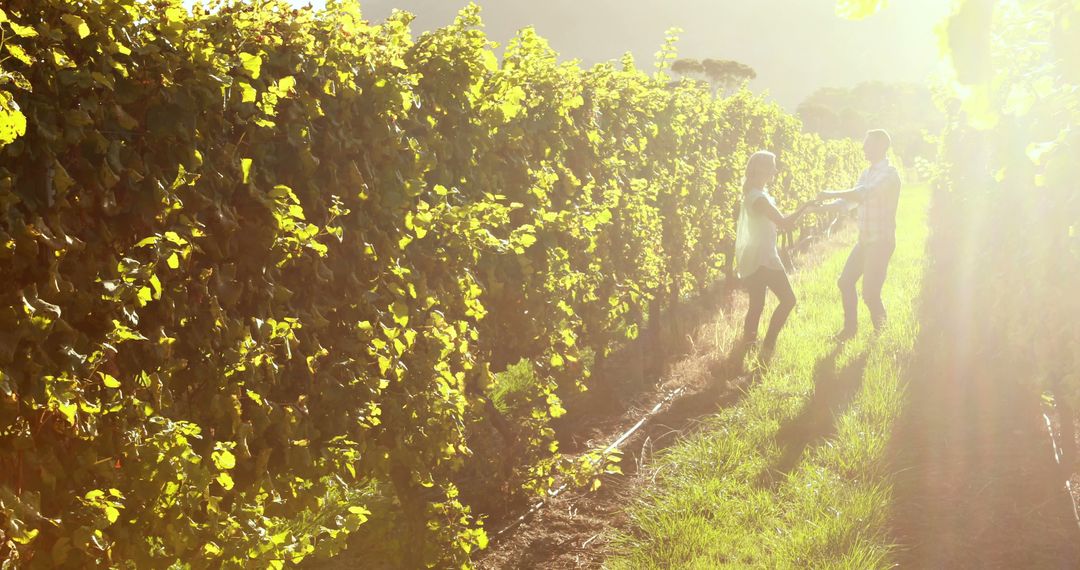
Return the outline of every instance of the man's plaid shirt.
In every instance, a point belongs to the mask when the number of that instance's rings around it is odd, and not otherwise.
[[[861,243],[870,243],[885,241],[895,240],[896,214],[901,186],[901,182],[898,171],[889,162],[887,158],[871,166],[862,173],[854,190],[861,195],[858,211],[858,224]]]

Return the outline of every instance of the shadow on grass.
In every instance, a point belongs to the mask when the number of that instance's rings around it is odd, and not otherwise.
[[[762,474],[762,486],[774,487],[786,478],[800,463],[811,446],[820,444],[837,434],[836,418],[846,409],[860,389],[868,355],[865,351],[853,361],[842,368],[837,369],[837,361],[842,345],[838,345],[819,361],[814,371],[814,393],[799,415],[782,424],[776,435],[776,440],[783,450],[776,463]]]

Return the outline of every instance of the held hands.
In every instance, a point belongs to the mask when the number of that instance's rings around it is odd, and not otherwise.
[[[822,209],[822,200],[819,194],[819,196],[804,203],[799,208],[800,213],[805,214],[814,214],[819,213]]]
[[[796,217],[808,214],[821,214],[830,212],[838,203],[834,195],[828,191],[820,191],[817,196],[805,202],[798,207],[794,215]]]
[[[790,231],[798,219],[807,214],[818,214],[825,210],[819,198],[815,198],[803,203],[793,213],[788,216],[784,216],[778,212],[775,214],[783,220],[777,220],[778,225],[784,228],[785,231]]]
[[[800,209],[806,211],[800,212],[803,214],[816,214],[821,215],[835,213],[839,213],[847,210],[850,206],[848,202],[837,196],[838,192],[830,191],[820,191],[817,196],[804,204]]]

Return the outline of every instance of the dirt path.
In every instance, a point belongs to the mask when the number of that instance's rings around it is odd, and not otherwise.
[[[606,476],[600,490],[591,493],[571,492],[548,501],[546,505],[504,537],[500,537],[487,554],[477,562],[479,569],[539,569],[599,568],[606,554],[613,530],[626,528],[628,520],[623,509],[628,501],[634,500],[636,487],[645,483],[640,467],[648,462],[653,454],[694,430],[698,418],[737,401],[741,395],[740,380],[718,387],[708,387],[676,400],[663,412],[657,415],[629,441],[624,455],[622,476]]]
[[[1023,568],[1080,569],[1080,536],[1064,486],[1066,477],[1055,464],[1037,393],[1021,385],[1027,371],[1024,366],[1002,361],[995,344],[1004,334],[980,328],[979,312],[993,309],[974,304],[968,278],[986,278],[968,269],[957,248],[939,238],[930,245],[936,264],[929,269],[921,309],[921,330],[909,376],[909,400],[892,441],[892,462],[895,475],[892,521],[894,540],[901,545],[895,558],[902,568]]]
[[[610,443],[674,390],[681,390],[680,395],[667,404],[623,445],[622,476],[606,476],[600,489],[593,493],[569,492],[548,500],[545,506],[502,535],[493,538],[490,548],[474,561],[480,569],[544,569],[599,568],[608,554],[613,532],[630,526],[624,507],[638,495],[640,487],[648,484],[649,469],[642,469],[656,453],[694,431],[702,418],[738,401],[753,377],[732,363],[730,352],[745,312],[745,295],[733,295],[720,289],[679,310],[677,329],[694,332],[649,347],[647,343],[636,344],[612,358],[597,375],[597,385],[582,397],[566,403],[573,421],[555,426],[565,452],[586,451]],[[851,237],[849,228],[833,239],[822,241],[793,256],[795,267],[814,267]],[[495,532],[515,519],[487,521],[488,532]]]

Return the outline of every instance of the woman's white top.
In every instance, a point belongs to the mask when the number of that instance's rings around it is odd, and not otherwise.
[[[745,279],[762,267],[784,271],[784,267],[777,248],[778,229],[775,223],[767,216],[752,208],[758,199],[765,199],[775,208],[775,202],[765,189],[756,189],[744,192],[737,223],[735,248],[736,262],[736,270],[739,277]]]

